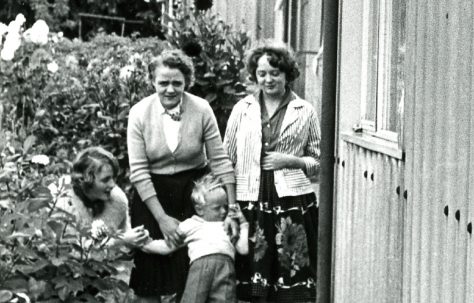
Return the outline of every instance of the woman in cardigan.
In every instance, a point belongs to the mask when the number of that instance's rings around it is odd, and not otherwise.
[[[74,161],[71,178],[72,190],[69,196],[58,200],[56,207],[75,216],[79,224],[83,226],[91,226],[94,221],[102,220],[104,229],[105,227],[109,232],[118,233],[120,240],[113,240],[112,242],[117,245],[124,243],[132,247],[144,245],[148,238],[148,233],[142,226],[131,229],[128,208],[128,200],[125,194],[115,183],[119,168],[116,158],[109,152],[100,147],[89,147],[80,152]]]
[[[235,203],[235,180],[232,165],[223,147],[215,117],[207,101],[184,91],[193,83],[194,73],[191,59],[178,50],[169,50],[164,52],[149,64],[150,78],[155,88],[156,93],[143,99],[131,108],[128,121],[127,139],[131,174],[130,179],[136,190],[131,209],[132,226],[144,225],[153,239],[164,239],[177,246],[181,240],[176,230],[179,223],[192,216],[194,212],[190,197],[194,181],[210,170],[225,183],[230,205]],[[178,299],[182,292],[185,284],[189,260],[185,249],[181,249],[169,255],[155,255],[138,252],[134,258],[135,266],[132,271],[130,285],[143,302],[160,302],[160,296],[177,293]]]
[[[267,44],[252,50],[248,58],[247,67],[251,81],[256,83],[258,90],[237,103],[234,107],[228,122],[224,142],[230,157],[235,166],[236,182],[236,197],[250,225],[249,236],[249,255],[237,258],[236,265],[238,284],[237,292],[240,299],[256,302],[309,302],[315,299],[316,254],[317,244],[317,207],[316,198],[309,177],[317,173],[319,166],[319,147],[320,137],[318,120],[312,105],[298,97],[290,88],[290,84],[299,74],[295,59],[284,45]]]

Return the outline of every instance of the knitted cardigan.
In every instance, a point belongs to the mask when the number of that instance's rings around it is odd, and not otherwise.
[[[92,216],[92,211],[84,205],[83,201],[76,195],[72,189],[67,197],[59,199],[57,205],[55,206],[75,216],[79,224],[83,226],[90,226],[94,220],[102,220],[110,231],[125,231],[130,229],[130,219],[128,211],[128,200],[124,192],[116,185],[111,192],[110,199],[105,201],[104,210],[96,216]]]

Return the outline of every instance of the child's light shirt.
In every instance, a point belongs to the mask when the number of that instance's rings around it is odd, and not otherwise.
[[[248,250],[248,223],[241,224],[240,232],[240,236],[235,246],[231,243],[230,239],[225,230],[223,221],[211,222],[205,220],[195,215],[179,224],[179,231],[181,235],[186,236],[184,241],[188,247],[188,254],[191,262],[203,256],[213,254],[224,254],[229,256],[234,259],[236,249],[239,253]]]

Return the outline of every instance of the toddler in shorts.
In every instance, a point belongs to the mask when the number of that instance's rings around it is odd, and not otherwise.
[[[248,254],[248,224],[237,203],[231,206],[229,211],[226,193],[223,185],[212,174],[208,174],[195,182],[191,197],[197,214],[180,223],[177,231],[184,240],[182,246],[172,246],[162,239],[152,241],[143,246],[142,250],[149,253],[168,254],[183,246],[187,246],[190,260],[190,267],[181,303],[215,302],[237,302],[236,293],[236,280],[234,264],[235,251],[242,254]],[[240,225],[240,234],[234,245],[224,227],[224,221],[228,214],[231,218],[238,221]]]

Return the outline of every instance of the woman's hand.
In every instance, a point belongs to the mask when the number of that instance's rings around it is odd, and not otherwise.
[[[149,240],[149,234],[148,230],[144,229],[143,225],[142,225],[129,230],[123,233],[120,237],[121,240],[128,244],[136,247],[140,247],[147,243]]]
[[[267,170],[277,170],[285,168],[304,168],[304,162],[300,158],[295,156],[277,152],[266,152],[266,154],[262,160],[262,169]]]
[[[176,219],[172,217],[167,215],[163,215],[158,222],[159,224],[160,230],[162,231],[165,241],[174,246],[178,246],[182,243],[182,238],[177,231],[178,226],[180,222]]]

